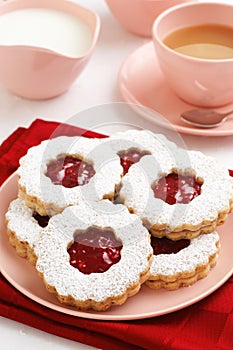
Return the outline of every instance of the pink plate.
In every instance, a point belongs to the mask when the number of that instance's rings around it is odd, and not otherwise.
[[[164,77],[160,69],[152,41],[140,47],[132,53],[131,53],[122,66],[119,75],[119,85],[120,91],[125,101],[130,103],[134,109],[144,117],[157,124],[160,123],[161,119],[153,118],[151,111],[156,112],[163,116],[168,121],[162,125],[168,128],[171,124],[178,132],[187,134],[209,136],[225,136],[233,134],[233,118],[229,118],[223,125],[216,128],[208,129],[204,129],[193,127],[184,123],[180,118],[181,112],[188,110],[197,108],[197,107],[187,103],[180,99],[170,88],[166,82]],[[215,108],[216,111],[223,112],[227,112],[233,110],[233,103],[220,108]],[[136,109],[135,105],[147,107],[147,114],[145,109]]]
[[[153,290],[143,286],[140,292],[135,296],[128,299],[124,305],[113,307],[109,310],[104,312],[96,312],[92,311],[86,312],[82,312],[74,308],[64,306],[58,302],[56,298],[47,292],[43,283],[37,274],[36,270],[27,260],[22,258],[17,255],[14,248],[9,244],[4,221],[4,216],[9,204],[17,195],[17,178],[14,173],[3,185],[0,191],[0,264],[1,272],[14,287],[31,299],[51,309],[67,314],[90,319],[115,320],[129,320],[147,318],[170,313],[188,306],[202,299],[212,293],[218,288],[230,277],[233,272],[233,262],[232,255],[233,237],[231,228],[233,224],[233,214],[231,214],[228,220],[219,230],[221,241],[221,249],[219,259],[217,266],[212,269],[207,277],[199,281],[191,287],[181,288],[175,291],[157,290]]]

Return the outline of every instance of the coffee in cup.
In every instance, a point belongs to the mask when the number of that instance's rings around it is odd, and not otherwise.
[[[153,40],[156,53],[161,69],[168,84],[179,97],[190,104],[203,107],[218,107],[233,102],[233,4],[210,2],[191,2],[189,3],[175,6],[165,11],[156,18],[153,25]]]
[[[163,41],[165,45],[179,53],[193,57],[201,58],[206,59],[226,59],[233,58],[233,27],[217,24],[202,24],[195,26],[190,26],[179,29],[169,34],[165,37]]]

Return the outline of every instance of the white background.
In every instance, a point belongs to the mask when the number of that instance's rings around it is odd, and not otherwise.
[[[39,117],[47,120],[66,121],[75,114],[88,108],[110,102],[122,101],[122,97],[119,93],[117,85],[117,77],[121,65],[129,54],[143,44],[151,40],[142,38],[129,33],[121,27],[111,14],[103,0],[76,0],[76,2],[96,11],[99,15],[101,19],[101,31],[97,46],[91,59],[88,65],[69,91],[64,95],[54,99],[46,101],[28,101],[15,96],[8,92],[4,87],[0,85],[0,142],[7,138],[18,126],[29,126],[33,120]],[[39,350],[46,346],[46,350],[85,349],[91,349],[90,347],[45,333],[13,321],[0,317],[0,343],[2,348],[3,344],[7,350],[14,348],[28,350],[28,349]],[[221,162],[229,168],[233,168],[233,140],[232,136],[226,137],[202,137],[186,135],[181,135],[189,148],[198,149],[209,155],[213,155]],[[220,0],[217,2],[227,2],[233,3],[233,0]]]

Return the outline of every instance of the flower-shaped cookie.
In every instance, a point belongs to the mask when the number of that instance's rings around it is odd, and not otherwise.
[[[40,145],[30,148],[25,156],[21,158],[18,173],[19,196],[25,200],[27,206],[35,210],[41,215],[53,215],[62,211],[66,206],[79,204],[82,201],[97,201],[106,198],[113,199],[116,187],[121,182],[122,169],[119,159],[109,147],[98,139],[90,139],[83,137],[70,137],[62,136],[49,140],[43,141]]]
[[[173,149],[177,147],[174,143],[168,140],[164,135],[160,134],[155,134],[148,130],[141,130],[131,129],[129,130],[115,133],[108,138],[103,139],[102,141],[108,144],[113,150],[120,158],[120,161],[123,168],[123,174],[125,175],[128,171],[131,165],[138,162],[143,156],[148,155],[155,155],[159,158],[162,157],[163,159],[170,156],[173,151]]]
[[[214,231],[217,225],[221,224],[226,220],[228,213],[232,210],[233,200],[232,178],[229,175],[228,171],[219,164],[212,157],[208,157],[200,152],[186,150],[176,148],[172,157],[163,160],[159,159],[155,156],[144,156],[138,163],[131,166],[128,173],[124,176],[120,193],[120,197],[129,210],[139,216],[154,236],[161,237],[166,236],[174,240],[184,238],[193,238],[203,233],[208,233]]]
[[[128,297],[137,293],[140,289],[141,284],[147,280],[153,251],[150,242],[150,235],[137,216],[129,213],[126,207],[122,205],[115,205],[106,199],[105,201],[89,203],[83,201],[80,205],[67,207],[62,213],[51,218],[47,227],[42,230],[39,240],[35,248],[37,259],[36,267],[50,293],[54,293],[60,302],[78,307],[83,310],[91,308],[98,311],[105,310],[112,305],[119,305],[125,302]]]
[[[195,283],[199,279],[207,276],[211,268],[216,265],[218,258],[218,253],[220,248],[219,235],[215,232],[201,235],[191,240],[183,239],[175,241],[164,237],[163,238],[151,237],[151,243],[154,253],[150,270],[150,275],[146,283],[151,288],[157,289],[160,288],[165,288],[170,290],[174,290],[182,286],[189,286]]]
[[[48,223],[50,217],[46,216],[41,216],[26,206],[25,202],[21,199],[17,198],[10,203],[8,210],[5,216],[6,220],[7,230],[8,235],[11,245],[15,247],[17,252],[21,257],[28,258],[31,263],[35,265],[34,247],[41,231]]]

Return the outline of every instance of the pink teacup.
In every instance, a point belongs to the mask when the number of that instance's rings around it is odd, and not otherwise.
[[[9,90],[15,94],[28,99],[48,99],[59,95],[67,91],[71,85],[77,78],[89,60],[96,44],[99,33],[100,25],[100,19],[95,13],[71,1],[61,0],[10,0],[0,4],[0,28],[8,28],[0,38],[0,82],[4,84]],[[22,16],[24,16],[27,29],[23,33]],[[49,27],[47,31],[43,32],[45,25],[45,20]],[[73,38],[70,37],[73,28],[76,30]],[[53,32],[55,36],[48,41],[49,36]],[[38,27],[33,31],[34,26],[38,21]],[[27,42],[24,42],[23,34],[27,38]],[[72,42],[74,47],[67,47]],[[79,47],[75,47],[76,43],[79,43]],[[10,23],[13,23],[12,28],[10,28]],[[31,28],[27,25],[31,23]],[[44,42],[40,42],[43,37]],[[5,22],[1,21],[5,18]]]
[[[153,41],[160,66],[169,85],[179,97],[187,102],[198,106],[209,107],[215,107],[227,104],[233,101],[233,58],[221,59],[211,59],[192,57],[178,52],[164,44],[163,40],[169,34],[181,28],[186,27],[197,26],[205,24],[229,26],[233,29],[232,25],[233,13],[233,5],[214,2],[202,3],[195,2],[176,6],[165,11],[157,17],[153,25]]]
[[[124,28],[130,32],[141,36],[150,37],[152,36],[152,27],[154,19],[163,11],[168,8],[175,5],[191,1],[192,0],[105,0],[112,13]]]

